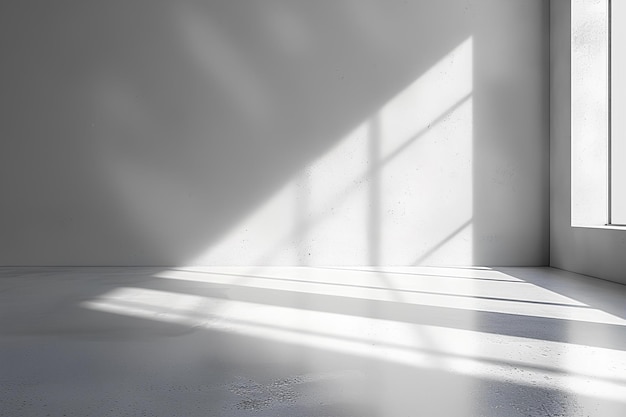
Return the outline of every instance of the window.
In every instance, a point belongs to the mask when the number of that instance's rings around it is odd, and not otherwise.
[[[575,227],[607,227],[626,228],[626,76],[626,0],[572,0],[571,31],[571,147],[571,225]]]
[[[609,201],[610,206],[608,223],[615,225],[626,225],[626,0],[609,0],[610,14],[609,20],[610,34],[610,70],[610,102],[609,117],[610,129],[609,144],[610,160],[609,164],[610,188]]]
[[[572,0],[571,31],[571,225],[575,227],[605,227],[609,221],[610,196],[609,189],[609,110],[609,65],[609,47],[608,0]],[[615,0],[615,2],[626,2],[626,0]]]

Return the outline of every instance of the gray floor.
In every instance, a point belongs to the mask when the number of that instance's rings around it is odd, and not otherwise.
[[[353,268],[0,268],[0,416],[274,416],[298,417],[385,416],[626,416],[626,287],[548,268]]]

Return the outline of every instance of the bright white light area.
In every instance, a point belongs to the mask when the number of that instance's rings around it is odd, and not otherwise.
[[[381,122],[381,133],[385,139],[381,144],[381,154],[383,158],[390,157],[397,152],[424,129],[433,128],[441,118],[451,119],[456,118],[464,128],[471,125],[471,120],[466,119],[468,115],[453,111],[469,103],[471,108],[471,96],[473,88],[473,42],[471,36],[445,56],[436,64],[384,106],[379,113]],[[456,143],[456,146],[471,145],[471,135],[462,137],[462,143]],[[455,122],[450,128],[457,127]]]
[[[384,261],[393,264],[408,264],[469,265],[473,263],[473,236],[471,220],[473,215],[473,40],[470,36],[385,106],[380,113],[381,156],[384,163],[381,168],[380,187],[384,192],[381,209],[385,216],[380,238]]]
[[[626,352],[616,350],[508,336],[369,318],[357,316],[315,311],[138,288],[118,288],[82,304],[84,308],[126,316],[168,322],[302,346],[308,348],[328,350],[422,368],[427,368],[552,389],[566,389],[580,394],[596,396],[624,402],[626,398],[626,380],[622,371],[626,366]],[[581,358],[585,360],[563,362],[562,357]],[[611,366],[598,366],[596,358],[602,358],[602,365],[608,360]],[[517,372],[509,372],[513,366]]]
[[[611,156],[612,160],[611,167],[611,200],[612,206],[611,223],[616,224],[626,225],[626,116],[626,76],[626,2],[619,0],[612,0],[611,5],[612,10],[611,15],[611,67],[611,111],[612,115],[611,122]]]
[[[501,274],[502,280],[463,279],[459,277],[407,275],[395,274],[336,271],[324,269],[263,269],[253,272],[245,268],[194,268],[188,267],[175,270],[166,270],[154,276],[166,279],[275,290],[309,294],[327,295],[367,300],[399,302],[408,304],[500,313],[535,317],[564,319],[587,322],[621,325],[626,325],[626,320],[545,289],[522,281],[506,280],[506,274]]]
[[[452,265],[469,265],[473,263],[472,245],[473,185],[473,41],[471,36],[451,50],[339,141],[326,154],[304,167],[263,203],[196,258],[188,260],[187,265],[409,265],[421,264]]]
[[[571,35],[572,59],[571,66],[571,115],[572,149],[571,172],[572,226],[604,226],[608,219],[608,77],[608,7],[607,0],[572,0]]]

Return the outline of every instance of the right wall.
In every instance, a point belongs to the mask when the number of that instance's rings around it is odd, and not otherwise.
[[[626,230],[619,230],[577,227],[571,227],[571,43],[570,39],[571,27],[571,0],[551,0],[550,11],[550,53],[551,57],[550,74],[550,152],[551,202],[550,213],[550,266],[558,268],[626,284]]]

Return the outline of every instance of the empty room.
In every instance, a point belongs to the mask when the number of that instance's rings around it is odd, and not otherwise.
[[[626,415],[626,118],[626,3],[619,0],[59,0],[4,0],[0,5],[1,80],[0,167],[0,417],[175,417],[466,417],[622,417]]]

